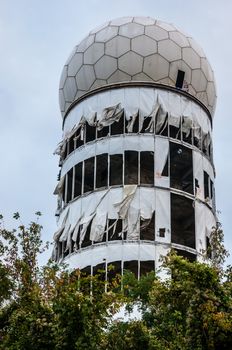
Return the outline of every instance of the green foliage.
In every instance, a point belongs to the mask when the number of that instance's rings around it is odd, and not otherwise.
[[[41,213],[37,211],[36,218],[27,228],[21,223],[19,214],[15,212],[14,217],[20,225],[14,230],[6,230],[1,215],[0,238],[0,279],[0,350],[54,350],[86,350],[119,350],[123,349],[146,350],[215,350],[232,349],[232,268],[228,267],[224,272],[222,266],[226,253],[223,243],[223,234],[220,227],[211,236],[211,247],[218,249],[212,256],[211,263],[191,263],[172,252],[164,259],[163,268],[169,271],[171,277],[164,280],[160,279],[152,272],[141,277],[139,282],[132,272],[126,272],[122,278],[117,275],[106,284],[105,279],[105,271],[100,271],[94,276],[88,276],[78,270],[70,272],[63,266],[59,266],[51,262],[41,268],[38,264],[37,257],[46,248],[41,241],[41,227],[37,221]],[[136,306],[140,312],[140,318],[136,320],[116,320],[114,316],[123,304],[132,315]]]

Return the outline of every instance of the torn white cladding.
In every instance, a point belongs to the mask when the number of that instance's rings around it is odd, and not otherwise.
[[[126,220],[126,224],[124,230],[126,229],[127,231],[127,239],[130,240],[138,240],[140,236],[140,210],[131,206],[130,206]]]
[[[104,239],[103,238],[105,231],[107,216],[107,211],[105,210],[106,211],[97,210],[92,222],[90,236],[90,240],[96,242],[100,242]]]
[[[155,184],[156,186],[169,187],[170,181],[168,174],[168,166],[169,146],[169,140],[165,138],[157,137],[156,136],[155,143]],[[166,173],[165,171],[165,166],[167,169]]]
[[[65,176],[63,176],[58,183],[53,193],[54,195],[58,195],[62,194],[64,186],[65,180]]]
[[[216,227],[216,219],[214,215],[210,209],[202,202],[196,199],[195,204],[195,216],[197,220],[196,221],[196,249],[201,253],[206,250],[206,237],[209,237],[214,227]]]
[[[123,108],[121,108],[121,104],[120,103],[115,106],[109,107],[104,108],[100,118],[97,123],[97,127],[100,131],[103,127],[111,125],[114,122],[118,122],[120,119],[123,113]]]
[[[137,187],[137,185],[127,185],[123,187],[123,200],[119,203],[114,204],[115,207],[118,213],[118,217],[121,219],[125,219],[127,215],[129,208],[131,202],[135,194]]]

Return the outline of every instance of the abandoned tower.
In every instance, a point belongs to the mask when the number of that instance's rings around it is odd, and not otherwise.
[[[160,266],[160,257],[166,254],[172,246],[178,253],[192,260],[202,260],[202,252],[207,246],[207,238],[215,223],[214,168],[213,164],[212,131],[213,116],[216,102],[216,95],[213,71],[203,51],[191,37],[181,32],[173,25],[145,17],[126,17],[113,20],[90,32],[88,36],[74,48],[63,69],[60,81],[60,106],[63,119],[63,138],[56,151],[60,156],[60,168],[59,181],[54,192],[58,197],[57,215],[59,228],[54,237],[53,259],[65,261],[73,268],[80,268],[92,273],[101,267],[112,264],[119,273],[128,268],[138,276]]]

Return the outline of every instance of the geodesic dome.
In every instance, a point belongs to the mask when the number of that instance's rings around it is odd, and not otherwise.
[[[216,103],[216,91],[213,71],[201,47],[189,36],[181,32],[173,25],[147,17],[123,17],[106,23],[92,31],[81,43],[74,48],[63,69],[61,76],[59,90],[60,109],[63,117],[73,102],[90,91],[103,86],[118,83],[135,81],[140,82],[152,82],[175,87],[178,71],[183,71],[188,93],[202,102],[213,115]]]

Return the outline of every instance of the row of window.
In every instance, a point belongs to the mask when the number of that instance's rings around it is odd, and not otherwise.
[[[122,154],[118,154],[110,155],[106,153],[89,158],[84,161],[77,164],[69,170],[65,177],[62,195],[64,205],[68,203],[75,198],[85,193],[101,188],[106,188],[110,186],[114,186],[129,185],[133,184],[146,186],[154,186],[155,176],[154,152],[146,151],[136,152],[138,151],[126,151]],[[168,157],[162,172],[161,176],[170,176],[170,187],[184,191],[191,194],[195,194],[199,186],[198,180],[195,179],[195,185],[193,182],[193,167],[192,150],[185,146],[170,142],[170,157]],[[205,199],[212,199],[214,196],[213,183],[208,174],[204,170],[204,193]]]
[[[143,125],[141,128],[141,121],[138,114],[132,127],[130,121],[126,120],[124,113],[119,121],[115,121],[114,123],[99,130],[94,126],[90,126],[87,122],[74,133],[68,140],[65,145],[62,156],[62,159],[64,159],[77,148],[87,143],[103,137],[131,133],[153,133],[177,139],[188,143],[195,146],[201,150],[209,157],[211,158],[212,154],[210,133],[204,134],[199,126],[197,127],[193,127],[191,119],[187,117],[182,117],[178,126],[174,126],[169,123],[168,113],[166,117],[162,122],[162,126],[160,123],[154,126],[155,133],[150,125],[152,120],[151,117],[140,118],[143,120]],[[197,129],[197,133],[195,132],[192,130]],[[129,132],[128,129],[128,125],[130,125]]]
[[[193,202],[191,199],[171,193],[171,243],[173,243],[193,248],[195,248],[195,214]],[[58,243],[58,253],[57,251],[58,260],[81,248],[95,244],[90,240],[90,236],[92,221],[91,221],[88,226],[83,242],[80,245],[80,237],[82,229],[82,225],[80,225],[76,241],[72,241],[72,245],[67,249],[67,242],[65,241]],[[122,240],[127,241],[127,231],[123,227],[123,221],[120,219],[108,219],[106,223],[104,235],[102,241],[106,242],[118,240]],[[154,241],[156,240],[155,225],[155,213],[154,211],[152,218],[144,221],[140,217],[140,240]],[[158,229],[157,236],[165,239],[167,233],[164,227]]]

